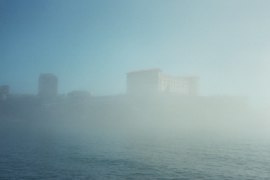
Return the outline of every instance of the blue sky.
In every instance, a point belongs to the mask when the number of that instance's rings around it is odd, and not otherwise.
[[[20,93],[37,93],[37,80],[40,73],[49,72],[56,74],[60,82],[60,92],[64,93],[77,89],[88,90],[98,95],[125,93],[125,73],[134,70],[152,68],[161,68],[164,72],[176,75],[198,75],[201,79],[201,93],[207,95],[242,95],[266,97],[270,97],[270,20],[270,1],[264,0],[251,1],[247,0],[228,0],[224,1],[208,0],[203,1],[199,0],[100,0],[90,1],[86,0],[0,0],[0,84],[9,84],[13,92]]]

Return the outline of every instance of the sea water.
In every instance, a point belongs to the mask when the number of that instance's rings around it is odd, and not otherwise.
[[[208,180],[215,179],[270,179],[270,141],[264,139],[240,138],[229,138],[208,136],[204,137],[200,136],[184,135],[166,136],[157,134],[132,136],[127,134],[115,135],[93,133],[85,134],[87,133],[69,132],[61,133],[45,132],[40,129],[30,130],[26,128],[20,128],[11,127],[1,127],[0,150],[0,179],[111,179],[203,179]]]

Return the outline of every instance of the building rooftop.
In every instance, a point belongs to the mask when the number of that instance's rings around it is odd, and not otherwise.
[[[126,74],[138,73],[151,72],[152,71],[161,72],[162,70],[158,68],[154,68],[150,69],[138,70],[137,70],[129,72]]]

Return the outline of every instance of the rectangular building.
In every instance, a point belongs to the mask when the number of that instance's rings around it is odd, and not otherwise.
[[[9,94],[9,86],[7,85],[1,85],[0,88],[0,100],[6,100]]]
[[[51,98],[55,98],[57,96],[58,92],[58,81],[57,77],[53,74],[47,73],[43,74],[42,73],[39,77],[38,92],[39,97],[43,98],[47,99],[46,98],[50,99]]]
[[[160,69],[151,69],[147,70],[135,71],[127,73],[127,93],[130,94],[144,95],[147,94],[155,94],[166,93],[183,95],[187,95],[194,96],[198,94],[198,82],[199,78],[191,76],[175,77],[168,75],[164,74]]]

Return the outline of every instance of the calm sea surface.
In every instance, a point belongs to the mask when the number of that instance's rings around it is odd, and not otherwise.
[[[0,179],[204,179],[208,180],[215,179],[270,179],[270,142],[266,140],[262,141],[247,139],[227,138],[204,138],[184,136],[164,137],[155,135],[149,136],[129,136],[91,135],[70,133],[45,133],[38,129],[32,130],[1,127],[0,152]]]

